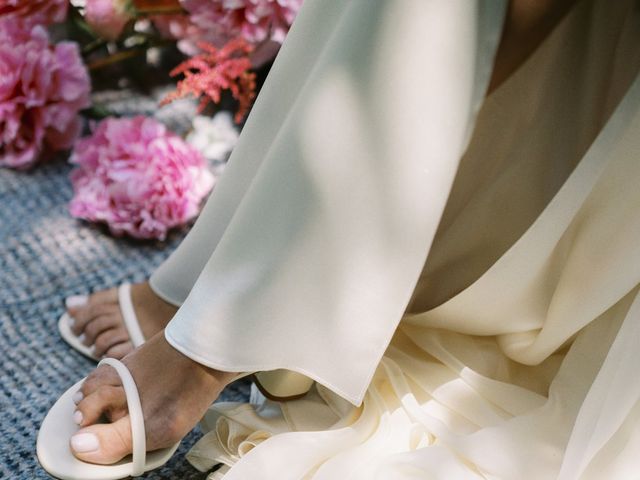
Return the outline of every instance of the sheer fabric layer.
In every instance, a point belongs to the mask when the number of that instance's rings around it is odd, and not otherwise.
[[[640,195],[635,187],[640,174],[640,81],[633,82],[640,60],[635,48],[640,28],[634,2],[581,1],[530,61],[483,104],[466,154],[467,142],[488,76],[503,12],[487,12],[473,2],[366,2],[330,2],[333,24],[317,37],[317,56],[304,75],[284,117],[256,161],[235,206],[178,317],[169,327],[168,340],[187,355],[211,366],[293,368],[321,382],[305,399],[280,405],[220,404],[213,408],[202,423],[207,433],[191,452],[190,460],[203,471],[220,462],[226,466],[210,476],[227,480],[259,478],[298,479],[566,479],[631,478],[637,471],[639,392],[634,350],[640,330],[640,246]],[[422,25],[427,60],[411,74],[438,71],[442,76],[419,87],[396,73],[390,52],[419,39],[418,27],[402,41],[404,21]],[[323,22],[323,8],[308,0],[271,77],[286,72],[301,35]],[[471,85],[455,77],[465,68],[449,60],[453,52],[457,59],[475,59]],[[454,31],[475,31],[474,37],[455,44],[455,52],[440,48]],[[422,273],[410,268],[420,257],[417,246],[399,239],[412,234],[428,260]],[[365,93],[349,90],[344,71],[354,75]],[[375,17],[383,35],[373,37],[366,19]],[[406,122],[399,106],[411,107],[410,96],[418,99]],[[272,82],[260,98],[277,98]],[[410,205],[410,201],[430,201],[427,211]],[[390,264],[370,263],[382,251]],[[418,193],[393,197],[399,186]],[[236,151],[231,167],[248,161]],[[242,136],[248,153],[253,129]],[[434,12],[437,8],[439,24],[426,27]],[[438,45],[442,55],[429,54],[429,45]],[[417,144],[409,143],[419,129],[423,137]],[[371,100],[374,115],[361,114]],[[423,225],[424,230],[407,228],[404,222]],[[209,321],[205,336],[197,322]],[[245,226],[252,220],[259,223],[254,231]],[[404,309],[417,282],[409,310]],[[329,261],[331,269],[314,270]],[[224,179],[232,186],[231,168]],[[428,175],[418,176],[417,163]]]
[[[209,229],[214,247],[185,301],[164,333],[172,346],[203,365],[228,371],[292,370],[309,376],[355,404],[359,404],[408,303],[432,241],[491,74],[491,65],[499,37],[505,2],[396,0],[306,1],[273,68],[227,169],[190,239],[206,241],[201,233]],[[179,276],[181,265],[196,270],[189,255],[200,246],[186,242],[152,279],[157,288],[171,284],[171,275]],[[275,104],[275,119],[268,118]]]
[[[640,147],[640,81],[634,85],[623,105],[552,202],[520,240],[472,286],[425,316],[416,315],[401,324],[377,370],[360,409],[352,407],[322,386],[303,401],[254,407],[225,404],[214,407],[205,418],[209,431],[191,453],[191,462],[203,469],[220,462],[232,467],[223,478],[357,479],[470,478],[510,479],[521,478],[577,479],[630,478],[638,471],[638,459],[640,383],[635,372],[638,360],[635,347],[640,337],[640,248],[638,244],[640,195],[635,187],[640,168],[636,153]],[[494,326],[477,314],[490,304],[497,324],[504,320],[509,332],[495,335]],[[444,313],[475,333],[431,326]],[[537,305],[539,328],[530,329],[531,315],[523,315],[531,305]],[[227,436],[222,425],[242,426],[242,432]],[[503,301],[516,291],[525,303]],[[542,266],[535,275],[528,275],[530,261]],[[512,332],[521,320],[524,331]],[[205,448],[212,441],[216,448]]]

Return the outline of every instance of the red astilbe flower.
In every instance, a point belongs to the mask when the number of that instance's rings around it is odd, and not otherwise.
[[[256,85],[254,73],[250,72],[251,64],[248,56],[253,47],[240,37],[230,41],[220,49],[202,41],[197,45],[203,52],[183,62],[169,73],[173,77],[183,73],[184,78],[178,82],[176,90],[168,95],[161,101],[162,106],[174,100],[190,95],[201,97],[198,109],[200,113],[210,102],[219,103],[222,91],[229,90],[234,98],[238,103],[238,107],[235,117],[235,122],[239,124],[248,111],[255,96]]]

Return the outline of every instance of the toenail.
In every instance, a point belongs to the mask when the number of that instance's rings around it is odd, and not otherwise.
[[[84,397],[82,391],[77,391],[72,397],[73,402],[77,405]]]
[[[77,425],[81,425],[83,419],[83,415],[81,411],[77,410],[76,410],[73,415],[73,419],[74,421]]]
[[[88,300],[88,296],[86,295],[76,295],[68,297],[65,301],[65,304],[67,308],[74,308],[82,306],[86,304]]]
[[[99,442],[97,436],[91,433],[79,433],[72,436],[71,439],[71,446],[73,450],[79,453],[84,453],[91,452],[99,450]]]
[[[84,333],[78,336],[78,340],[82,343],[84,343],[84,342],[86,338]]]

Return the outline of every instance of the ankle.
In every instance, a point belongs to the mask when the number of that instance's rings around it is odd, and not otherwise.
[[[175,311],[178,307],[166,301],[155,293],[151,287],[148,281],[140,283],[132,284],[131,287],[131,294],[134,305],[143,307],[146,306],[153,306],[154,309],[171,310]]]
[[[231,372],[223,371],[207,367],[200,364],[194,361],[198,367],[202,369],[206,375],[213,379],[216,382],[224,387],[231,383],[239,377],[242,374],[238,372]]]
[[[131,298],[140,327],[145,338],[149,339],[158,332],[164,329],[176,312],[178,308],[159,297],[151,288],[148,282],[131,285]]]
[[[240,374],[237,372],[228,372],[215,369],[206,366],[199,363],[172,346],[166,339],[163,330],[148,340],[146,344],[158,344],[159,350],[165,352],[162,357],[167,361],[167,366],[172,370],[181,374],[185,380],[185,386],[192,381],[207,389],[220,390],[237,378]]]

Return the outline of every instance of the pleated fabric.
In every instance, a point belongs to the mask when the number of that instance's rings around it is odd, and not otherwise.
[[[190,247],[181,247],[152,279],[155,290],[184,303],[165,334],[174,347],[205,365],[232,371],[290,369],[310,376],[319,382],[305,398],[288,403],[215,404],[203,421],[204,436],[188,457],[202,471],[223,463],[209,478],[301,480],[518,479],[635,479],[638,471],[640,377],[636,374],[640,337],[640,115],[640,12],[635,1],[582,0],[536,52],[506,83],[484,100],[504,13],[505,3],[439,0],[347,1],[307,1],[266,84],[229,167],[192,234]],[[175,274],[186,267],[190,275]],[[189,249],[199,250],[195,261]]]

